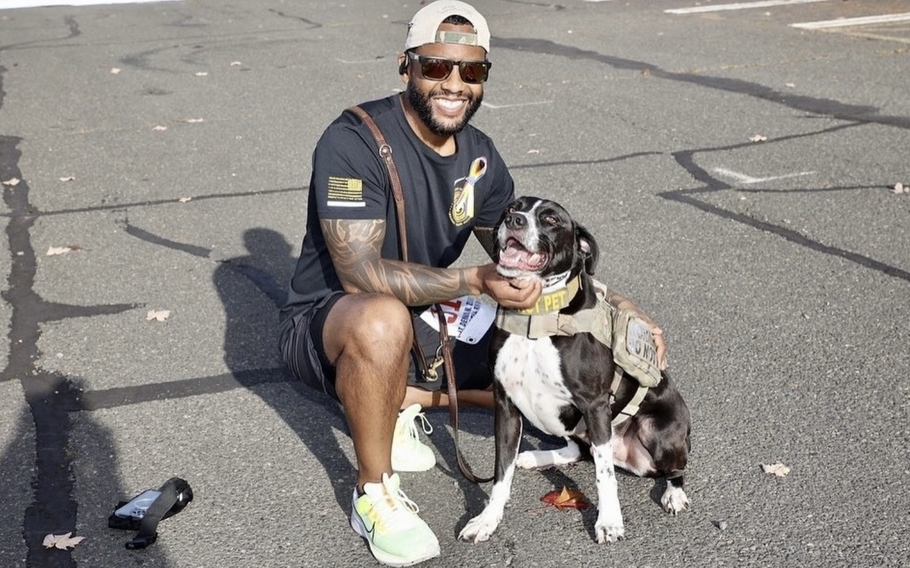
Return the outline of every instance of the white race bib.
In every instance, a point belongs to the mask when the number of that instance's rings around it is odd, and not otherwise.
[[[443,311],[447,325],[447,332],[449,336],[470,344],[475,344],[482,338],[492,325],[496,315],[497,305],[490,300],[482,297],[464,296],[459,298],[439,303]],[[435,307],[431,307],[420,315],[421,319],[438,332],[440,327]]]

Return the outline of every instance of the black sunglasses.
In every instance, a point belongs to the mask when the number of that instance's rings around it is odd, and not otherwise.
[[[436,81],[444,81],[451,73],[456,64],[462,81],[469,84],[481,84],[487,80],[492,63],[488,61],[456,61],[444,58],[429,56],[423,56],[412,52],[408,52],[409,58],[418,61],[421,67],[421,72],[424,78]]]

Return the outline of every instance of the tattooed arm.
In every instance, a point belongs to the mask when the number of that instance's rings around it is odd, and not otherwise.
[[[505,306],[526,307],[533,304],[539,294],[539,285],[535,286],[531,283],[514,283],[499,276],[493,264],[459,268],[435,268],[419,264],[381,258],[381,248],[387,227],[383,220],[348,220],[330,219],[319,222],[337,274],[346,292],[351,293],[371,292],[393,295],[406,305],[417,306],[439,302],[465,295],[488,294]]]

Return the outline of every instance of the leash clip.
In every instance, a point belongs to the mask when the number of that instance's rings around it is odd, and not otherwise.
[[[439,377],[437,369],[444,363],[443,346],[441,343],[437,349],[436,355],[432,363],[429,364],[424,374],[428,381],[433,381],[438,380]]]

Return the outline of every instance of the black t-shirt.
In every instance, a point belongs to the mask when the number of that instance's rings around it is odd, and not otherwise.
[[[441,156],[418,139],[407,122],[398,94],[390,97],[359,105],[374,118],[392,150],[404,194],[409,261],[433,267],[448,267],[459,257],[474,227],[494,227],[506,206],[514,199],[514,182],[502,158],[491,141],[483,132],[469,125],[456,135],[457,152],[451,156]],[[368,127],[353,113],[346,111],[326,129],[315,148],[308,199],[306,232],[286,303],[281,312],[281,335],[289,325],[290,316],[305,310],[332,292],[343,289],[335,271],[320,228],[320,219],[383,219],[387,225],[382,257],[400,259],[395,205],[387,169],[378,152],[378,146]]]

